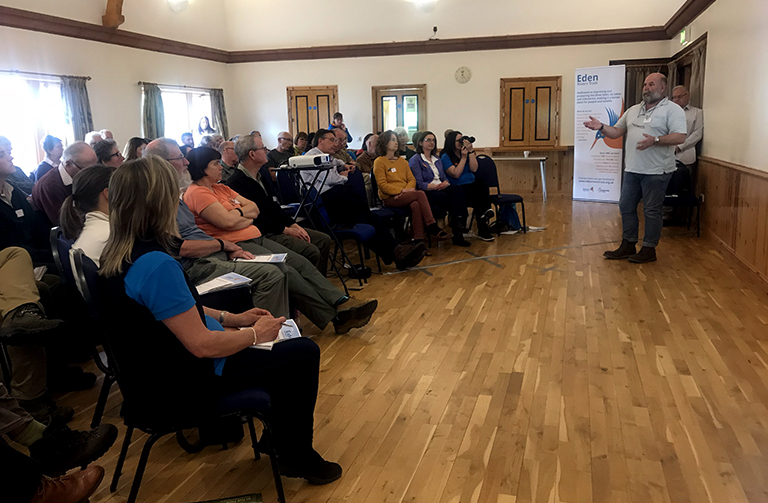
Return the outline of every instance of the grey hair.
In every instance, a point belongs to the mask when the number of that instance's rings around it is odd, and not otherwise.
[[[173,152],[173,147],[178,148],[178,144],[174,139],[163,137],[164,138],[159,138],[149,143],[143,152],[142,157],[148,157],[151,155],[155,155],[167,160]]]
[[[2,147],[11,146],[11,143],[9,139],[3,136],[0,136],[0,146]]]
[[[675,86],[672,90],[673,92],[678,89],[682,89],[687,92],[689,90],[683,85],[677,85],[679,86]]]
[[[233,143],[233,149],[234,147],[234,141],[228,140],[230,141],[224,141],[219,145],[218,150],[221,154],[223,154],[226,147],[225,148],[225,144]]]
[[[244,135],[239,137],[235,144],[235,152],[241,164],[248,158],[248,153],[256,148],[255,143],[255,136],[252,134],[248,135]]]
[[[75,142],[70,145],[64,150],[62,155],[61,162],[64,163],[71,161],[79,165],[84,163],[82,162],[78,162],[83,154],[89,152],[87,151],[94,152],[91,146],[84,142]]]
[[[97,135],[103,138],[100,131],[91,131],[85,135],[84,142],[90,146],[94,146],[91,144],[93,144],[97,143],[93,141],[93,136]]]
[[[202,137],[200,141],[198,146],[200,147],[204,147],[215,148],[214,145],[214,140],[212,136],[207,135]]]
[[[112,148],[115,147],[119,148],[115,140],[105,138],[98,142],[93,146],[93,150],[96,152],[99,163],[103,163],[107,161],[111,154]]]

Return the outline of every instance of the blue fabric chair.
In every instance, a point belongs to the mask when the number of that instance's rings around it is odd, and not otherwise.
[[[527,232],[524,200],[520,195],[512,194],[505,194],[500,192],[499,182],[497,168],[494,161],[489,157],[485,155],[477,156],[478,166],[475,176],[481,180],[491,189],[496,189],[496,194],[492,192],[490,196],[497,215],[499,214],[499,207],[502,205],[511,204],[515,205],[519,203],[521,206],[521,210],[523,222],[523,233]],[[474,219],[474,211],[472,217]]]
[[[61,228],[57,226],[51,229],[50,237],[53,256],[63,287],[68,289],[72,295],[73,300],[77,298],[75,277],[70,258],[70,250],[75,241],[66,239]],[[115,381],[114,370],[110,368],[106,355],[98,350],[97,346],[92,347],[92,357],[97,367],[105,375],[91,422],[91,429],[99,426],[112,385]],[[99,334],[93,319],[87,316],[87,306],[83,302],[76,302],[76,307],[81,307],[80,311],[84,315],[79,319],[84,325],[84,331],[93,334]]]
[[[152,349],[156,357],[173,360],[179,368],[190,370],[189,374],[178,375],[177,380],[187,382],[193,387],[197,403],[190,404],[181,398],[182,410],[169,406],[162,413],[151,409],[143,400],[145,394],[155,396],[159,389],[162,393],[169,387],[163,382],[154,380],[151,392],[131,377],[145,373],[145,362],[135,360],[129,351],[124,351],[126,341],[120,337],[113,339],[113,332],[104,332],[104,345],[124,399],[122,410],[126,432],[110,488],[112,492],[116,490],[134,429],[139,429],[149,435],[143,447],[127,502],[134,503],[136,499],[152,446],[163,436],[199,426],[217,418],[247,418],[255,459],[260,459],[253,419],[254,416],[263,423],[266,440],[264,444],[268,449],[279,502],[286,503],[279,471],[271,428],[264,414],[270,408],[270,397],[264,390],[254,388],[224,395],[212,395],[209,388],[195,386],[201,380],[196,378],[195,370],[199,369],[200,363],[207,364],[185,350],[179,341],[163,342],[159,339],[153,338],[157,342]],[[75,280],[82,293],[91,315],[102,322],[111,318],[112,311],[121,310],[124,306],[114,306],[106,308],[103,304],[103,295],[99,295],[100,281],[97,266],[78,249],[73,253]],[[150,337],[154,332],[154,325],[145,327]],[[135,325],[142,322],[134,319],[126,325]],[[154,318],[148,312],[148,319],[154,323]],[[126,326],[122,330],[131,330],[136,327]],[[170,402],[174,395],[168,395]],[[96,298],[101,300],[97,305]]]

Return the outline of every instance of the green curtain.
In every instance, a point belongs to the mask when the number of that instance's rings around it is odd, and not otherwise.
[[[212,126],[217,132],[223,136],[225,140],[229,138],[228,123],[224,97],[222,89],[211,89],[210,94],[212,113]]]
[[[62,97],[65,103],[67,117],[74,133],[74,137],[76,141],[82,141],[87,133],[93,130],[93,121],[86,83],[89,78],[85,77],[61,76],[61,91]]]
[[[165,129],[163,104],[161,90],[157,84],[144,83],[142,86],[142,122],[143,136],[151,140],[164,136]]]

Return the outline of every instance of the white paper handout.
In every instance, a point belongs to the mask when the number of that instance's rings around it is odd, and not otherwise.
[[[263,263],[281,263],[285,262],[287,255],[286,253],[282,253],[278,254],[271,254],[257,255],[252,259],[235,258],[234,261],[242,262]]]
[[[213,292],[224,290],[251,283],[251,279],[249,278],[233,272],[234,273],[228,273],[208,281],[197,286],[198,295],[202,295]]]
[[[271,350],[274,345],[280,342],[291,339],[301,337],[299,329],[294,320],[288,319],[283,324],[278,334],[278,337],[273,341],[265,342],[250,346],[253,348],[267,350]]]

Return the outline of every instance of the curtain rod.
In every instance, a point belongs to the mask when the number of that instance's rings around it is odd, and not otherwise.
[[[155,85],[168,88],[183,89],[206,91],[221,90],[220,88],[209,88],[193,86],[182,85],[178,85],[162,84],[150,82],[139,81],[137,85],[142,85],[146,84]]]
[[[65,77],[84,78],[88,81],[90,81],[92,77],[88,76],[83,77],[81,76],[75,76],[67,75],[53,74],[33,72],[22,71],[16,70],[0,70],[0,73],[20,75],[24,75],[42,77],[49,77],[60,78]]]

